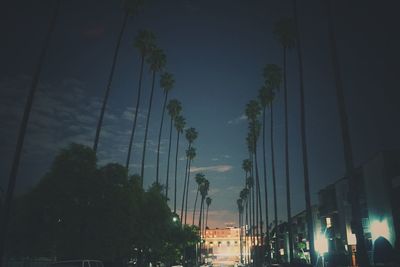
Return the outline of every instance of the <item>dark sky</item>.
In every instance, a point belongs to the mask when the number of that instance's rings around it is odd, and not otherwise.
[[[290,0],[218,0],[170,0],[166,1],[154,0],[130,21],[124,36],[100,142],[99,163],[115,162],[124,163],[137,87],[139,56],[131,44],[139,29],[150,29],[157,37],[157,42],[167,55],[167,70],[175,75],[176,84],[171,96],[183,102],[183,113],[189,125],[198,129],[199,137],[195,144],[198,154],[193,166],[204,171],[211,184],[210,227],[236,220],[236,200],[245,180],[240,163],[248,155],[245,140],[247,124],[243,118],[245,103],[256,97],[262,84],[262,69],[266,63],[282,63],[282,50],[272,34],[273,24],[280,18],[293,14]],[[45,63],[33,109],[18,179],[18,191],[22,192],[36,183],[47,169],[57,151],[72,141],[92,145],[99,106],[105,87],[122,15],[119,1],[91,0],[62,1],[60,14]],[[339,57],[346,97],[355,158],[357,165],[382,149],[400,148],[398,61],[399,34],[393,1],[361,1],[335,0],[334,9]],[[344,175],[341,143],[328,42],[325,1],[317,0],[299,1],[300,33],[303,47],[307,134],[312,198],[316,204],[318,190]],[[52,12],[52,1],[7,0],[1,11],[0,22],[2,41],[0,45],[0,167],[1,187],[5,187],[15,146],[17,131],[31,78]],[[289,133],[293,214],[304,209],[299,119],[298,71],[295,50],[288,53]],[[280,219],[286,219],[283,167],[283,116],[282,94],[278,93],[275,106],[275,137]],[[147,154],[145,186],[154,182],[157,130],[159,125],[162,95],[161,90],[157,85],[150,124],[149,145],[151,152]],[[141,104],[139,127],[131,170],[137,173],[145,118],[150,86],[150,74],[146,71],[143,100]],[[165,174],[167,135],[163,139],[161,172]],[[184,142],[179,153],[184,154]],[[184,161],[178,162],[183,169]]]

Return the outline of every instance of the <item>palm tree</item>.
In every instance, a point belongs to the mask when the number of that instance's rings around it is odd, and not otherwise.
[[[201,234],[203,229],[202,225],[204,224],[204,219],[203,215],[204,211],[204,202],[209,190],[209,185],[210,187],[209,181],[206,179],[204,179],[200,186],[200,189],[199,189],[201,197],[200,208],[199,224],[198,224],[200,231]]]
[[[155,81],[156,73],[162,70],[164,67],[166,63],[166,57],[164,53],[161,49],[157,48],[154,48],[149,56],[148,60],[147,60],[150,65],[150,69],[152,72],[152,83],[148,110],[146,118],[145,134],[144,139],[142,155],[141,170],[142,184],[143,186],[144,174],[145,156],[146,152],[147,140],[148,130],[151,112],[153,96],[154,92]]]
[[[186,195],[185,200],[185,217],[184,222],[186,225],[187,221],[187,216],[188,200],[189,184],[190,180],[190,176],[191,164],[193,160],[196,155],[196,151],[195,148],[191,147],[191,152],[190,150],[188,154],[189,158],[189,165],[187,175]]]
[[[185,124],[185,119],[181,116],[180,115],[175,118],[175,128],[177,132],[176,152],[175,161],[175,169],[174,188],[174,213],[176,213],[176,204],[177,198],[176,200],[177,190],[177,178],[178,162],[179,142],[181,132],[182,134],[186,123]]]
[[[249,136],[248,140],[250,140],[250,145],[251,151],[254,156],[254,163],[256,182],[256,195],[255,195],[257,203],[256,208],[256,215],[257,219],[256,224],[257,226],[257,237],[260,233],[261,241],[261,245],[263,245],[263,225],[261,205],[261,194],[259,176],[258,162],[257,153],[257,141],[259,137],[260,133],[260,127],[261,129],[260,123],[258,119],[259,114],[260,116],[261,108],[257,100],[252,100],[246,105],[246,109],[245,113],[248,119],[249,123]],[[260,229],[260,232],[258,232],[258,229]]]
[[[140,102],[141,96],[142,82],[144,65],[146,57],[151,53],[155,46],[155,37],[153,33],[149,31],[144,30],[140,31],[134,42],[134,47],[138,49],[141,57],[138,90],[136,100],[135,114],[134,116],[128,149],[128,153],[125,167],[129,170],[129,165],[130,161],[132,148],[136,127],[137,121]]]
[[[254,179],[252,176],[248,176],[246,180],[246,184],[249,191],[248,195],[248,199],[249,219],[249,230],[250,238],[249,255],[250,259],[252,257],[251,250],[255,243],[254,240],[254,192]]]
[[[240,192],[239,196],[242,201],[242,205],[243,209],[242,213],[241,224],[240,233],[242,242],[241,245],[241,252],[242,250],[241,257],[241,262],[244,263],[247,261],[247,258],[243,256],[243,254],[247,254],[248,247],[246,235],[247,237],[247,235],[248,215],[248,197],[249,191],[247,187],[244,187]]]
[[[270,101],[267,101],[270,109],[270,135],[271,157],[271,167],[273,183],[274,212],[274,217],[275,229],[278,229],[278,221],[277,198],[276,184],[275,165],[274,140],[274,136],[273,134],[274,130],[274,126],[273,119],[274,121],[273,105],[273,101],[275,97],[275,91],[279,90],[282,82],[282,69],[278,65],[272,64],[267,64],[264,70],[264,77],[267,91],[266,94],[266,98]],[[275,255],[279,255],[279,249],[278,242],[275,242]]]
[[[209,197],[207,197],[206,200],[207,209],[206,210],[206,222],[205,226],[206,230],[208,226],[208,218],[209,206],[211,205],[212,201],[213,200]]]
[[[250,159],[245,159],[244,161],[243,159],[242,168],[245,172],[245,177],[246,179],[248,175],[251,171],[252,167],[252,163]]]
[[[267,259],[269,262],[270,258],[269,243],[269,222],[268,211],[269,213],[268,204],[268,195],[267,176],[266,171],[267,167],[266,158],[265,132],[266,118],[266,109],[267,107],[272,101],[271,89],[266,85],[265,85],[260,89],[259,94],[259,99],[262,109],[262,139],[263,161],[264,189],[265,197],[265,217],[266,233],[267,255],[268,255]]]
[[[247,254],[248,249],[248,245],[246,235],[247,237],[246,229],[247,231],[248,219],[248,202],[249,190],[246,185],[240,192],[240,197],[243,201],[243,205],[245,212],[245,219],[243,223],[243,216],[242,219],[242,227],[241,231],[242,235],[242,241],[243,239],[243,235],[245,240],[244,244],[245,246],[244,250]],[[242,250],[243,252],[243,247]],[[243,225],[244,223],[244,227]]]
[[[203,229],[202,225],[204,224],[204,201],[208,193],[209,187],[209,181],[203,177],[205,176],[203,175],[201,175],[201,183],[199,187],[199,191],[201,196],[200,207],[199,222],[198,220],[199,233],[202,240],[204,236],[203,233]],[[198,261],[199,263],[201,258],[202,244],[203,243],[201,240],[199,248],[199,254],[198,252],[199,257]]]
[[[44,42],[42,46],[39,58],[36,68],[34,72],[23,114],[17,138],[16,148],[11,168],[7,189],[4,198],[4,209],[0,209],[0,230],[0,266],[2,266],[5,247],[5,238],[7,231],[11,209],[11,203],[13,198],[17,177],[24,141],[32,107],[39,81],[43,65],[51,39],[53,34],[59,11],[60,4],[60,0],[57,0],[55,4],[52,16]]]
[[[187,156],[186,162],[184,183],[184,187],[182,199],[182,215],[185,203],[185,198],[187,198],[187,193],[189,182],[188,178],[190,170],[189,164],[190,158]],[[186,133],[185,136],[188,142],[188,147],[187,151],[190,151],[192,145],[195,139],[197,139],[198,134],[195,128],[191,127],[191,128],[186,129]]]
[[[167,109],[170,116],[170,127],[169,140],[168,153],[167,164],[166,183],[165,187],[166,189],[166,198],[168,202],[169,179],[169,176],[170,158],[171,153],[172,137],[173,122],[177,116],[179,116],[180,113],[182,109],[182,106],[180,102],[176,99],[171,99],[173,100],[170,100],[167,106]]]
[[[309,183],[309,178],[308,159],[307,150],[306,127],[304,95],[303,67],[303,66],[300,35],[299,32],[299,22],[297,12],[297,4],[296,0],[293,0],[294,14],[295,23],[294,23],[298,61],[300,89],[300,114],[301,136],[302,151],[303,165],[303,173],[305,193],[306,213],[308,236],[310,247],[310,254],[311,264],[316,264],[316,258],[314,246],[314,232],[311,203],[311,199]]]
[[[93,149],[97,153],[98,144],[104,116],[105,111],[108,100],[112,82],[113,77],[121,43],[122,39],[127,23],[129,16],[135,15],[140,8],[144,4],[145,0],[123,0],[124,13],[122,23],[119,34],[118,35],[116,49],[115,47],[110,73],[108,79],[107,85],[101,108],[99,120],[97,125]]]
[[[237,200],[238,211],[239,219],[239,228],[240,230],[239,235],[240,253],[240,263],[243,263],[243,256],[242,239],[242,226],[243,224],[242,219],[244,207],[243,206],[243,200],[244,199],[240,198],[238,199]]]
[[[359,200],[359,193],[358,186],[354,171],[354,163],[351,139],[349,128],[348,115],[347,115],[344,92],[341,76],[336,44],[336,40],[333,17],[331,6],[331,1],[327,0],[326,2],[328,19],[328,27],[332,64],[333,68],[337,102],[337,106],[339,117],[343,146],[344,159],[346,175],[349,180],[350,202],[352,206],[352,225],[353,225],[357,242],[357,262],[362,267],[368,267],[369,264],[362,223],[360,211],[361,211]]]
[[[167,102],[169,93],[172,89],[174,85],[175,81],[172,74],[166,72],[161,75],[160,82],[160,86],[164,91],[164,100],[162,110],[162,114],[158,138],[157,154],[156,173],[156,182],[159,183],[159,164],[160,148],[162,132],[163,125],[166,107]]]
[[[193,215],[192,225],[194,225],[195,214],[196,210],[197,203],[199,192],[200,194],[200,187],[202,183],[203,183],[205,179],[205,175],[202,173],[198,173],[195,175],[195,179],[197,186],[197,191],[194,206],[193,212],[192,217]]]
[[[293,259],[293,239],[291,213],[290,188],[289,165],[289,158],[288,135],[288,103],[287,99],[286,64],[286,56],[287,50],[293,47],[295,43],[295,34],[293,24],[293,20],[287,18],[279,20],[275,26],[274,33],[277,39],[283,47],[283,76],[284,98],[284,118],[285,132],[284,136],[285,142],[285,168],[287,199],[287,214],[288,218],[289,246],[289,261],[291,262]]]

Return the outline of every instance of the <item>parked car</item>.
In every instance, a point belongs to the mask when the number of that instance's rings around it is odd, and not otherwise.
[[[71,260],[67,261],[59,261],[51,264],[51,267],[104,267],[103,263],[102,261],[94,260]]]

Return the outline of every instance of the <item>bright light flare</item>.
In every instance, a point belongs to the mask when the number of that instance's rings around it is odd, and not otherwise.
[[[370,226],[370,230],[373,242],[380,237],[383,237],[387,239],[388,240],[390,240],[390,232],[387,220],[385,219],[383,220],[375,220],[371,221]]]
[[[315,248],[316,252],[317,252],[321,255],[328,252],[328,240],[325,235],[321,233],[317,233],[315,236],[314,245],[315,243]]]

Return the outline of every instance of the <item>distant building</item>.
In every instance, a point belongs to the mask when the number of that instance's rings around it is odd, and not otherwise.
[[[375,240],[379,237],[385,238],[392,246],[399,249],[400,219],[400,150],[379,152],[355,170],[355,177],[359,191],[359,200],[361,211],[362,223],[366,245],[371,263],[374,263]],[[351,228],[351,204],[349,201],[349,186],[347,177],[345,177],[319,191],[319,208],[322,226],[321,230],[328,239],[328,251],[327,260],[334,264],[350,264],[355,265],[356,239]]]
[[[234,227],[221,228],[210,229],[206,229],[205,238],[205,244],[206,254],[213,259],[213,262],[219,262],[228,264],[238,262],[240,261],[240,228]]]

